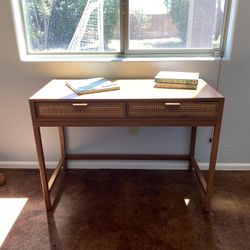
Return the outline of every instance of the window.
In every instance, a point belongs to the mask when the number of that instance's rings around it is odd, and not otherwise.
[[[22,30],[17,32],[24,45],[19,47],[25,50],[26,55],[90,55],[136,56],[149,56],[190,55],[222,55],[226,36],[226,27],[228,16],[229,0],[156,0],[152,1],[142,0],[12,0],[12,4],[17,28]]]

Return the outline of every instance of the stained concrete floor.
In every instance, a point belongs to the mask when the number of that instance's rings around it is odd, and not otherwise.
[[[28,198],[27,202],[5,240],[1,249],[20,250],[74,249],[93,250],[155,250],[190,249],[195,250],[226,249],[245,250],[250,249],[250,172],[216,172],[215,183],[211,212],[207,214],[202,212],[201,207],[203,194],[193,173],[181,171],[105,170],[69,170],[61,175],[53,192],[54,207],[52,212],[46,213],[41,191],[39,175],[37,170],[4,170],[0,170],[7,176],[7,184],[0,188],[0,198]],[[184,198],[190,200],[188,205],[184,202]]]

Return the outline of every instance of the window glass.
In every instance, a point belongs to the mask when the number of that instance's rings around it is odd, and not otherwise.
[[[86,55],[141,56],[162,56],[175,55],[188,56],[198,55],[202,56],[223,55],[227,28],[229,8],[231,0],[156,0],[152,1],[146,0],[12,0],[16,27],[18,28],[17,36],[21,55],[64,55]]]
[[[223,17],[225,14],[225,0],[156,0],[152,1],[136,0],[131,0],[129,3],[129,50],[145,50],[184,49],[216,49],[220,48],[223,29]]]
[[[45,0],[22,0],[22,5],[24,14],[26,34],[29,52],[45,52],[49,53],[64,52],[120,52],[120,4],[119,0]]]

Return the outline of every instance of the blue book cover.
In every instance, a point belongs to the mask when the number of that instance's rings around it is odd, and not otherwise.
[[[79,95],[91,93],[103,92],[106,91],[118,90],[121,88],[120,87],[117,83],[113,82],[110,81],[103,78],[92,78],[88,79],[70,80],[64,83],[72,90]]]

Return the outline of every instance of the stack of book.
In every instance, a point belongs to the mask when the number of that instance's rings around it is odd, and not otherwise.
[[[155,87],[158,88],[178,89],[183,89],[196,90],[197,88],[199,77],[199,73],[193,72],[181,72],[165,71],[161,71],[155,76],[154,81],[156,82]]]

